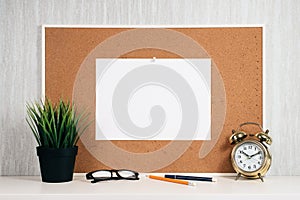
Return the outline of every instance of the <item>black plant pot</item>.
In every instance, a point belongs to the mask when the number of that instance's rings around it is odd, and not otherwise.
[[[73,179],[73,174],[76,156],[78,151],[78,147],[76,146],[74,147],[57,149],[55,148],[37,147],[37,155],[39,156],[40,168],[42,180],[44,182],[55,183],[72,181]]]

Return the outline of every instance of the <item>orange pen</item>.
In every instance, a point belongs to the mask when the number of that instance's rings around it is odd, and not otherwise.
[[[147,178],[148,176],[148,178],[157,180],[170,182],[180,184],[193,186],[197,185],[195,183],[187,181],[176,179],[166,178],[158,176],[150,175],[146,175]]]

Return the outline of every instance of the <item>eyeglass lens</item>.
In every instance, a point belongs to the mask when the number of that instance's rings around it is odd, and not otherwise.
[[[111,176],[111,172],[109,171],[99,171],[95,172],[92,174],[94,178],[110,178]]]
[[[121,177],[126,178],[132,178],[136,176],[134,172],[125,170],[119,170],[118,173]]]

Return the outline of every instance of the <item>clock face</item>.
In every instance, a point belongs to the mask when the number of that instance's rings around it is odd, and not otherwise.
[[[234,155],[234,162],[235,160],[237,166],[242,170],[246,172],[253,172],[259,170],[262,166],[264,164],[265,156],[263,149],[257,144],[253,142],[249,141],[244,142],[240,144],[241,145],[236,148]]]

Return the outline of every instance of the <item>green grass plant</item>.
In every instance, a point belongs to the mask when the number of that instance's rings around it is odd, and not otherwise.
[[[55,104],[51,102],[47,97],[45,101],[41,101],[29,104],[26,105],[28,118],[27,116],[26,120],[39,146],[51,148],[65,148],[74,147],[78,141],[83,132],[87,129],[89,123],[87,123],[88,115],[84,112],[80,114],[76,112],[75,105],[69,102],[65,102],[62,100]]]

